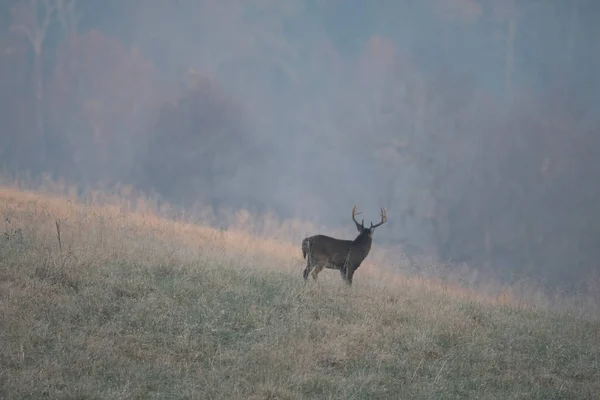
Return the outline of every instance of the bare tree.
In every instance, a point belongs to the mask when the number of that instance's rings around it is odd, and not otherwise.
[[[64,32],[67,36],[77,33],[80,16],[77,11],[75,5],[76,7],[77,0],[54,0],[57,14],[57,18]]]
[[[527,2],[515,0],[494,1],[488,2],[492,9],[495,17],[505,25],[506,33],[505,46],[505,82],[509,96],[512,96],[513,90],[513,83],[516,58],[516,50],[515,46],[519,33],[520,23],[525,17],[527,13],[538,10],[540,6],[545,2],[531,0]]]
[[[508,95],[512,95],[513,76],[515,61],[515,42],[517,37],[517,33],[521,16],[515,0],[504,0],[491,2],[493,12],[496,18],[504,24],[506,29],[505,44],[505,83]]]
[[[571,13],[569,21],[567,42],[566,49],[566,59],[568,67],[572,67],[573,63],[575,43],[578,29],[579,20],[580,20],[579,16],[580,10],[579,12],[580,5],[578,0],[571,0],[570,5],[570,11]]]
[[[45,133],[43,109],[43,90],[44,86],[42,64],[42,55],[44,46],[44,42],[56,8],[56,3],[49,0],[22,0],[14,6],[11,12],[13,20],[12,30],[25,36],[32,47],[34,54],[33,76],[35,96],[36,113],[37,139],[41,152],[37,155],[40,159],[41,166],[44,166],[46,149],[45,140]]]

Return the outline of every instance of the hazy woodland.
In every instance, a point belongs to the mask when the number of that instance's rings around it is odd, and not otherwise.
[[[274,236],[293,242],[318,230],[349,238],[355,234],[350,217],[351,206],[358,203],[366,219],[376,220],[380,205],[387,208],[389,221],[376,232],[374,254],[388,270],[422,272],[430,267],[472,283],[491,276],[503,284],[526,285],[594,296],[598,294],[600,247],[600,136],[597,111],[600,100],[599,3],[591,0],[432,0],[428,1],[290,0],[143,0],[105,0],[101,2],[66,0],[3,0],[0,5],[0,166],[7,182],[32,187],[43,181],[75,189],[82,199],[90,190],[147,194],[157,206],[171,210],[170,217],[185,215],[190,220],[224,230],[243,222],[246,231]]]
[[[339,0],[0,0],[0,399],[597,399],[600,392],[600,233],[599,86],[600,3],[590,0],[383,0],[379,1]],[[350,212],[357,203],[366,221],[378,221],[379,206],[387,208],[388,222],[376,230],[373,248],[348,287],[329,269],[304,285],[300,244],[304,236],[323,233],[350,240],[357,233]]]

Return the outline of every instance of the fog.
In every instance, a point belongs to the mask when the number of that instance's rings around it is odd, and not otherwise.
[[[0,24],[3,135],[0,150],[3,172],[51,173],[79,185],[122,182],[184,206],[199,202],[218,208],[272,211],[280,218],[299,218],[329,227],[347,227],[352,238],[351,208],[358,203],[366,222],[378,222],[380,206],[387,209],[389,222],[377,230],[376,241],[382,245],[433,253],[441,262],[466,263],[476,269],[492,271],[507,280],[528,276],[570,289],[598,279],[600,205],[598,107],[600,99],[598,6],[593,0],[432,0],[428,1],[290,0],[162,0],[89,2],[48,0],[54,8],[45,27],[43,1],[7,0]],[[37,51],[35,33],[46,27]]]

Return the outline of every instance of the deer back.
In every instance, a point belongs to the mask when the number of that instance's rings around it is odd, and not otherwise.
[[[343,265],[349,250],[353,242],[352,240],[345,240],[333,238],[325,235],[316,235],[308,238],[309,246],[309,253],[313,260],[318,261],[326,261],[336,265],[338,264]]]

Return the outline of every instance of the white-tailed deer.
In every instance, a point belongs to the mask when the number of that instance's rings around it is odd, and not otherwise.
[[[381,207],[381,221],[375,225],[371,222],[370,227],[364,228],[364,218],[360,224],[355,217],[360,214],[356,212],[357,206],[355,205],[352,211],[352,218],[360,234],[353,240],[342,240],[323,235],[316,235],[305,238],[302,242],[302,253],[307,262],[306,267],[303,272],[303,277],[306,282],[310,273],[316,281],[319,273],[325,268],[340,270],[342,278],[348,285],[352,285],[353,275],[370,252],[374,230],[383,224],[387,221],[386,210]]]

